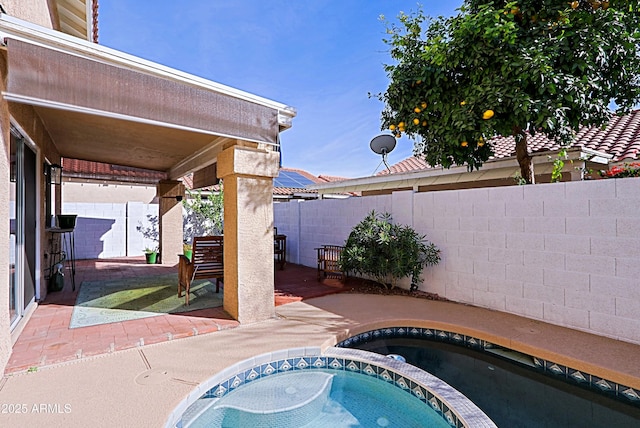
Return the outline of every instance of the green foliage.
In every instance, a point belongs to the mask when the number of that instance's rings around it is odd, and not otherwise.
[[[424,267],[438,264],[440,260],[440,250],[432,243],[425,241],[425,237],[420,235],[410,226],[392,224],[390,213],[377,214],[373,211],[354,227],[347,240],[340,261],[342,271],[371,276],[378,282],[387,286],[394,287],[399,279],[411,276],[411,290],[417,290],[420,277]]]
[[[188,197],[182,200],[183,206],[185,209],[185,213],[183,217],[184,237],[186,242],[192,242],[193,237],[202,236],[219,235],[223,233],[223,194],[222,190],[218,193],[204,196],[200,190],[192,191],[187,190]]]
[[[559,152],[553,162],[553,167],[551,175],[551,182],[553,183],[561,181],[562,175],[562,171],[565,164],[564,160],[567,159],[567,152],[566,148],[562,148]]]
[[[153,247],[147,247],[143,250],[146,254],[158,252],[159,238],[159,231],[158,227],[159,223],[159,219],[158,215],[147,214],[147,224],[143,225],[141,221],[135,229],[142,234],[145,239],[154,243]]]
[[[470,170],[477,169],[494,154],[488,140],[495,135],[514,135],[519,146],[518,155],[523,177],[529,182],[533,181],[526,146],[527,135],[542,133],[564,145],[569,144],[580,126],[603,126],[610,118],[609,104],[614,101],[621,114],[627,113],[640,99],[640,15],[635,1],[615,0],[608,2],[577,0],[573,2],[550,0],[466,0],[456,16],[431,19],[423,15],[422,10],[410,15],[400,13],[399,24],[387,24],[388,43],[394,64],[384,66],[391,81],[386,91],[378,97],[386,104],[382,116],[382,128],[392,130],[398,138],[403,133],[415,141],[414,152],[423,155],[429,164],[447,167],[466,164]]]

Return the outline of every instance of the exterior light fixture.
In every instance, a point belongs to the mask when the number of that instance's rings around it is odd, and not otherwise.
[[[45,163],[44,168],[44,173],[47,177],[48,183],[58,185],[62,184],[62,166],[58,164],[51,164]]]

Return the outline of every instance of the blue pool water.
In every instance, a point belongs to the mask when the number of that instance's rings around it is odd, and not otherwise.
[[[567,382],[541,374],[529,367],[487,354],[450,344],[421,339],[403,338],[378,338],[357,344],[355,348],[387,355],[391,353],[402,355],[408,363],[416,366],[438,377],[469,398],[500,427],[517,428],[540,428],[544,427],[563,428],[585,427],[596,428],[640,427],[640,408]]]
[[[358,373],[320,369],[280,373],[245,384],[221,398],[211,401],[210,405],[204,408],[196,418],[186,423],[184,428],[217,427],[252,427],[305,428],[346,427],[423,427],[446,428],[450,426],[436,411],[412,395],[387,382]]]

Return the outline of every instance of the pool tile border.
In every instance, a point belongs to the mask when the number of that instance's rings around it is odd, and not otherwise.
[[[463,395],[436,377],[413,366],[397,360],[365,351],[346,348],[327,348],[323,354],[319,347],[288,349],[284,359],[281,351],[261,355],[239,363],[229,367],[198,386],[172,413],[165,427],[182,428],[182,416],[189,407],[199,399],[218,399],[244,384],[279,373],[302,370],[325,369],[356,372],[383,380],[428,404],[453,428],[477,427],[495,428],[495,424],[478,408]]]
[[[361,333],[344,340],[335,346],[341,348],[349,348],[357,344],[384,337],[391,338],[399,337],[404,338],[420,338],[457,345],[483,352],[499,349],[514,351],[507,348],[476,337],[464,335],[454,332],[436,329],[416,327],[387,327]],[[555,378],[562,379],[569,383],[579,385],[616,398],[625,403],[640,407],[640,390],[602,378],[592,374],[582,371],[548,360],[525,354],[519,353],[530,358],[532,362],[531,366],[540,372]],[[501,357],[494,353],[490,354]]]

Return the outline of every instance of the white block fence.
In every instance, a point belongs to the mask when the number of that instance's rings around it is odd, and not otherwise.
[[[442,261],[438,266],[426,268],[421,289],[456,301],[501,311],[622,340],[640,344],[640,177],[590,181],[416,193],[405,191],[389,195],[347,199],[278,203],[274,207],[275,225],[279,232],[287,235],[288,261],[308,266],[316,266],[315,248],[323,244],[343,245],[351,230],[371,210],[391,213],[395,222],[411,225],[441,249]]]

